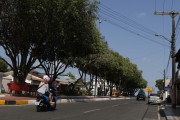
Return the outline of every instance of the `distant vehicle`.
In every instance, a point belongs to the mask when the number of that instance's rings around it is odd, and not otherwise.
[[[137,98],[135,99],[140,100],[144,100],[145,101],[146,100],[146,96],[144,91],[140,91],[137,95]]]
[[[162,102],[161,98],[160,100],[160,95],[155,93],[150,93],[149,97],[148,98],[148,104],[159,104],[159,106]]]

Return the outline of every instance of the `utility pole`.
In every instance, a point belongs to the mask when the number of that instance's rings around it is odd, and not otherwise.
[[[171,92],[172,98],[172,108],[176,108],[176,104],[177,102],[176,97],[177,99],[176,92],[176,87],[175,80],[176,64],[175,59],[176,49],[175,44],[176,46],[175,33],[175,18],[179,13],[180,15],[180,12],[170,11],[172,12],[165,12],[155,11],[154,14],[157,15],[170,15],[172,18],[172,33],[171,40],[172,38],[171,43],[171,49],[172,65],[172,94]]]
[[[165,69],[164,68],[164,73],[163,86],[163,93],[165,93],[165,81],[166,77],[165,73]]]
[[[163,83],[163,91],[162,96],[163,94],[162,98],[163,96],[163,101],[165,101],[166,97],[165,93],[166,94],[165,90],[166,80],[165,68],[164,70],[164,74]]]

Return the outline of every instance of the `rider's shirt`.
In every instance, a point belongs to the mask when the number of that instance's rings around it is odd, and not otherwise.
[[[37,91],[40,93],[44,94],[49,91],[49,85],[43,82],[42,81],[39,85],[39,87]]]

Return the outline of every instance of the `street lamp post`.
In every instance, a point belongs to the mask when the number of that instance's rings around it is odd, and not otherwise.
[[[165,40],[171,43],[172,43],[172,41],[164,36],[160,34],[157,34],[156,32],[155,36],[160,36],[161,37]]]
[[[177,100],[176,101],[177,97],[176,92],[177,94],[176,87],[177,87],[175,81],[176,64],[175,61],[176,48],[175,46],[176,42],[175,35],[175,18],[179,13],[180,15],[180,12],[171,11],[169,12],[162,11],[164,12],[156,11],[155,10],[155,14],[158,15],[170,15],[172,19],[172,29],[171,44],[171,53],[172,57],[171,55],[172,59],[172,107],[175,108],[176,108]]]
[[[162,35],[159,34],[155,34],[155,36],[159,36],[163,38],[165,40],[171,43],[171,51],[172,65],[172,81],[173,95],[173,100],[172,107],[175,108],[176,108],[176,104],[177,100],[175,99],[177,99],[176,92],[175,77],[176,66],[175,57],[176,52],[175,43],[175,37],[174,24],[171,26],[173,27],[172,31],[173,29],[172,36],[172,40],[170,40]]]

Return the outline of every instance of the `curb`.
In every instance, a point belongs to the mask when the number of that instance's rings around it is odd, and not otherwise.
[[[165,105],[163,109],[165,113],[165,115],[167,120],[179,120],[179,114],[179,110],[176,109],[178,108],[174,109],[171,107],[173,106],[167,105],[166,106]],[[178,113],[178,114],[176,113],[177,111]],[[179,106],[178,107],[179,109]]]
[[[82,102],[88,102],[99,101],[112,100],[127,99],[131,99],[128,97],[124,98],[93,98],[79,99],[70,99],[72,98],[66,99],[59,99],[57,100],[57,104],[62,103],[67,103]],[[0,100],[0,105],[34,105],[36,100]]]
[[[18,105],[29,104],[29,100],[0,100],[0,105]]]

